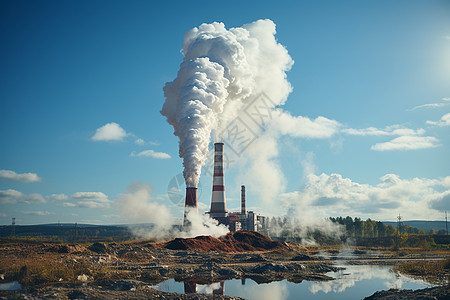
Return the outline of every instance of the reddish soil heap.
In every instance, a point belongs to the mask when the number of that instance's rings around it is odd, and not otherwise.
[[[164,248],[175,250],[188,250],[211,251],[234,252],[257,251],[264,251],[283,248],[287,247],[281,242],[274,241],[267,237],[255,231],[242,230],[237,232],[228,234],[219,238],[215,238],[210,236],[200,236],[193,238],[177,238],[171,241],[164,243]]]

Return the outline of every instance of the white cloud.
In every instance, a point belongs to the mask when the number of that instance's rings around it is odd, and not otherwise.
[[[158,159],[169,159],[172,157],[168,154],[163,152],[156,152],[152,150],[145,150],[135,154],[137,153],[133,152],[129,155],[132,157],[150,157]]]
[[[91,138],[91,140],[96,141],[124,141],[125,138],[129,138],[134,139],[134,143],[141,146],[147,143],[141,138],[132,133],[126,132],[118,123],[112,122],[107,124],[97,129],[95,134]]]
[[[3,204],[13,204],[19,202],[19,203],[34,204],[43,203],[47,202],[46,200],[42,195],[38,194],[24,194],[16,190],[10,189],[6,190],[0,190],[0,203]]]
[[[436,122],[434,121],[426,121],[426,124],[437,126],[441,127],[450,126],[450,113],[446,113],[448,114],[443,115],[440,120]]]
[[[144,140],[140,138],[136,138],[135,140],[135,144],[140,145],[144,145],[145,143],[145,141]]]
[[[375,127],[371,127],[360,129],[347,128],[342,130],[343,133],[356,136],[399,136],[389,141],[375,144],[376,145],[371,146],[371,150],[380,151],[399,151],[414,150],[432,148],[439,146],[437,138],[429,136],[423,136],[426,132],[422,127],[416,130],[408,128],[402,125],[392,125],[381,129]]]
[[[428,103],[426,104],[425,104],[413,107],[411,110],[414,110],[422,108],[437,108],[449,105],[449,103]]]
[[[25,203],[27,204],[31,204],[46,203],[47,201],[42,195],[35,193],[32,194],[24,195],[19,199],[19,202]]]
[[[71,201],[75,201],[77,206],[85,208],[102,208],[109,207],[111,202],[105,194],[101,192],[76,192],[70,196]],[[71,206],[69,205],[65,204],[67,205],[65,206]]]
[[[100,192],[79,192],[75,193],[69,197],[64,194],[53,194],[49,196],[44,197],[40,194],[35,193],[31,194],[24,194],[16,190],[10,189],[6,190],[0,190],[0,204],[13,204],[17,203],[34,204],[38,204],[45,203],[49,200],[57,201],[70,200],[61,204],[65,207],[74,207],[76,206],[86,208],[100,208],[109,207],[111,202],[105,194]]]
[[[405,127],[401,125],[393,125],[385,127],[384,129],[374,128],[376,127],[370,127],[362,129],[358,129],[348,128],[342,130],[342,132],[349,135],[366,136],[395,136],[393,135],[404,136],[423,135],[425,132],[425,130],[421,128],[416,130]]]
[[[380,178],[381,182],[377,185],[361,184],[337,174],[308,175],[308,182],[304,190],[281,194],[281,201],[288,211],[295,216],[301,218],[307,218],[313,214],[316,218],[322,217],[345,215],[375,218],[379,220],[395,219],[395,215],[401,213],[406,219],[435,219],[437,209],[449,208],[450,190],[443,193],[439,191],[445,187],[450,176],[442,179],[433,179],[415,178],[410,180],[402,179],[394,174],[387,174]]]
[[[429,103],[421,105],[416,106],[411,109],[412,110],[414,110],[424,108],[436,108],[443,107],[449,105],[450,105],[450,97],[444,97],[440,100],[444,102]]]
[[[450,35],[447,35],[443,37],[444,39],[449,40],[450,40]]]
[[[128,135],[124,129],[118,124],[114,122],[110,122],[112,123],[108,123],[101,127],[97,129],[95,134],[91,137],[92,140],[97,141],[123,141],[124,138]]]
[[[439,146],[438,141],[435,137],[425,136],[426,137],[420,136],[400,136],[390,141],[376,144],[371,147],[372,150],[379,151],[392,151],[399,150],[403,151],[410,150],[416,150],[421,149],[434,148]]]
[[[450,190],[448,190],[438,195],[431,201],[430,202],[430,207],[436,210],[441,211],[445,211],[450,210]]]
[[[51,215],[55,214],[53,212],[43,211],[22,211],[23,214],[31,215],[44,216]]]
[[[11,204],[16,203],[18,199],[22,197],[24,195],[20,192],[12,189],[7,189],[9,190],[0,190],[0,204]]]
[[[271,127],[283,135],[288,135],[293,137],[310,138],[329,138],[338,132],[341,125],[339,122],[320,116],[314,119],[309,119],[308,117],[298,116],[293,116],[288,112],[279,109],[273,114],[273,118],[271,121]]]
[[[52,200],[60,201],[68,199],[68,196],[64,194],[53,194],[51,195],[46,197],[47,199]]]
[[[10,170],[0,170],[0,177],[1,179],[5,179],[23,182],[38,182],[42,180],[37,174],[33,173],[24,173],[20,174]]]

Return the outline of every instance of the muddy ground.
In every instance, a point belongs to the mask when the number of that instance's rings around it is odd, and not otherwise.
[[[349,251],[347,256],[338,254],[336,250],[320,251],[316,248],[307,248],[297,245],[283,244],[264,251],[228,251],[175,250],[167,249],[164,245],[143,241],[125,243],[67,244],[37,243],[13,243],[0,245],[0,283],[18,280],[23,288],[16,291],[0,291],[0,299],[188,299],[240,299],[221,295],[206,295],[189,293],[190,283],[211,283],[229,279],[242,278],[249,278],[259,283],[283,280],[299,283],[305,280],[320,281],[333,279],[325,273],[338,270],[334,265],[335,259],[344,260],[353,264],[381,263],[396,264],[400,261],[413,261],[419,259],[444,259],[442,254],[410,254],[399,256],[395,254],[383,254],[379,251],[365,250]],[[155,290],[152,286],[171,278],[185,282],[186,294],[167,293]],[[449,288],[444,288],[439,294],[450,296]],[[384,299],[385,295],[381,297],[368,299]]]

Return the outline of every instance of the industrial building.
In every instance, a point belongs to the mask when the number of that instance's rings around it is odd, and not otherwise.
[[[268,234],[268,218],[264,216],[257,214],[252,211],[246,211],[245,205],[246,201],[245,196],[245,187],[243,184],[241,187],[241,212],[228,213],[227,218],[227,223],[225,224],[229,226],[230,231],[234,232],[240,229],[256,231],[266,235]]]
[[[257,231],[263,234],[267,235],[268,231],[268,218],[257,214],[252,211],[246,211],[246,194],[244,185],[241,186],[241,212],[233,212],[229,213],[226,208],[225,186],[223,164],[223,159],[224,143],[215,143],[214,146],[215,151],[214,156],[214,165],[213,182],[211,202],[211,207],[208,213],[211,217],[217,220],[221,224],[227,225],[232,232],[242,229]],[[195,200],[189,200],[189,203],[193,203]],[[186,205],[188,205],[188,199],[186,199]]]

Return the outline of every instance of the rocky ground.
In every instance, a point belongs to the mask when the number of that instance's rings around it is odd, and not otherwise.
[[[418,290],[412,291],[414,290],[404,290],[392,289],[385,291],[380,291],[373,294],[372,296],[364,298],[366,300],[378,300],[382,299],[389,300],[412,300],[419,299],[423,300],[427,299],[434,300],[446,300],[450,299],[450,286],[438,286],[440,287],[429,288]]]
[[[126,298],[139,299],[157,298],[172,299],[232,299],[224,295],[174,294],[157,291],[151,287],[172,277],[177,281],[211,283],[234,278],[250,278],[259,283],[286,279],[293,282],[300,282],[304,280],[331,280],[325,273],[336,269],[330,262],[318,261],[317,257],[305,254],[301,246],[290,246],[284,243],[274,242],[261,235],[250,232],[245,234],[232,235],[220,240],[209,237],[200,237],[193,239],[178,239],[165,243],[156,243],[148,241],[138,241],[126,243],[95,243],[91,245],[40,243],[28,243],[6,244],[0,246],[0,282],[10,282],[16,280],[22,284],[23,288],[17,291],[0,291],[0,298],[35,299],[122,299]]]
[[[0,299],[184,299],[238,299],[222,295],[180,294],[161,292],[151,287],[172,277],[177,281],[202,283],[207,284],[224,280],[239,278],[249,278],[259,283],[286,280],[297,283],[307,280],[321,281],[333,279],[324,274],[338,269],[333,266],[333,260],[338,258],[332,250],[325,253],[316,249],[276,242],[251,232],[219,239],[204,237],[192,239],[178,239],[164,243],[156,243],[149,241],[136,241],[124,243],[66,244],[40,243],[18,243],[0,244],[0,282],[19,281],[24,288],[17,291],[0,291]],[[339,257],[339,259],[350,259],[349,262],[358,263],[362,261],[395,260],[395,256],[378,253],[366,252],[349,258]],[[367,299],[385,299],[376,294]],[[445,295],[450,295],[449,289],[444,289]],[[189,284],[185,284],[185,289],[189,289]]]

